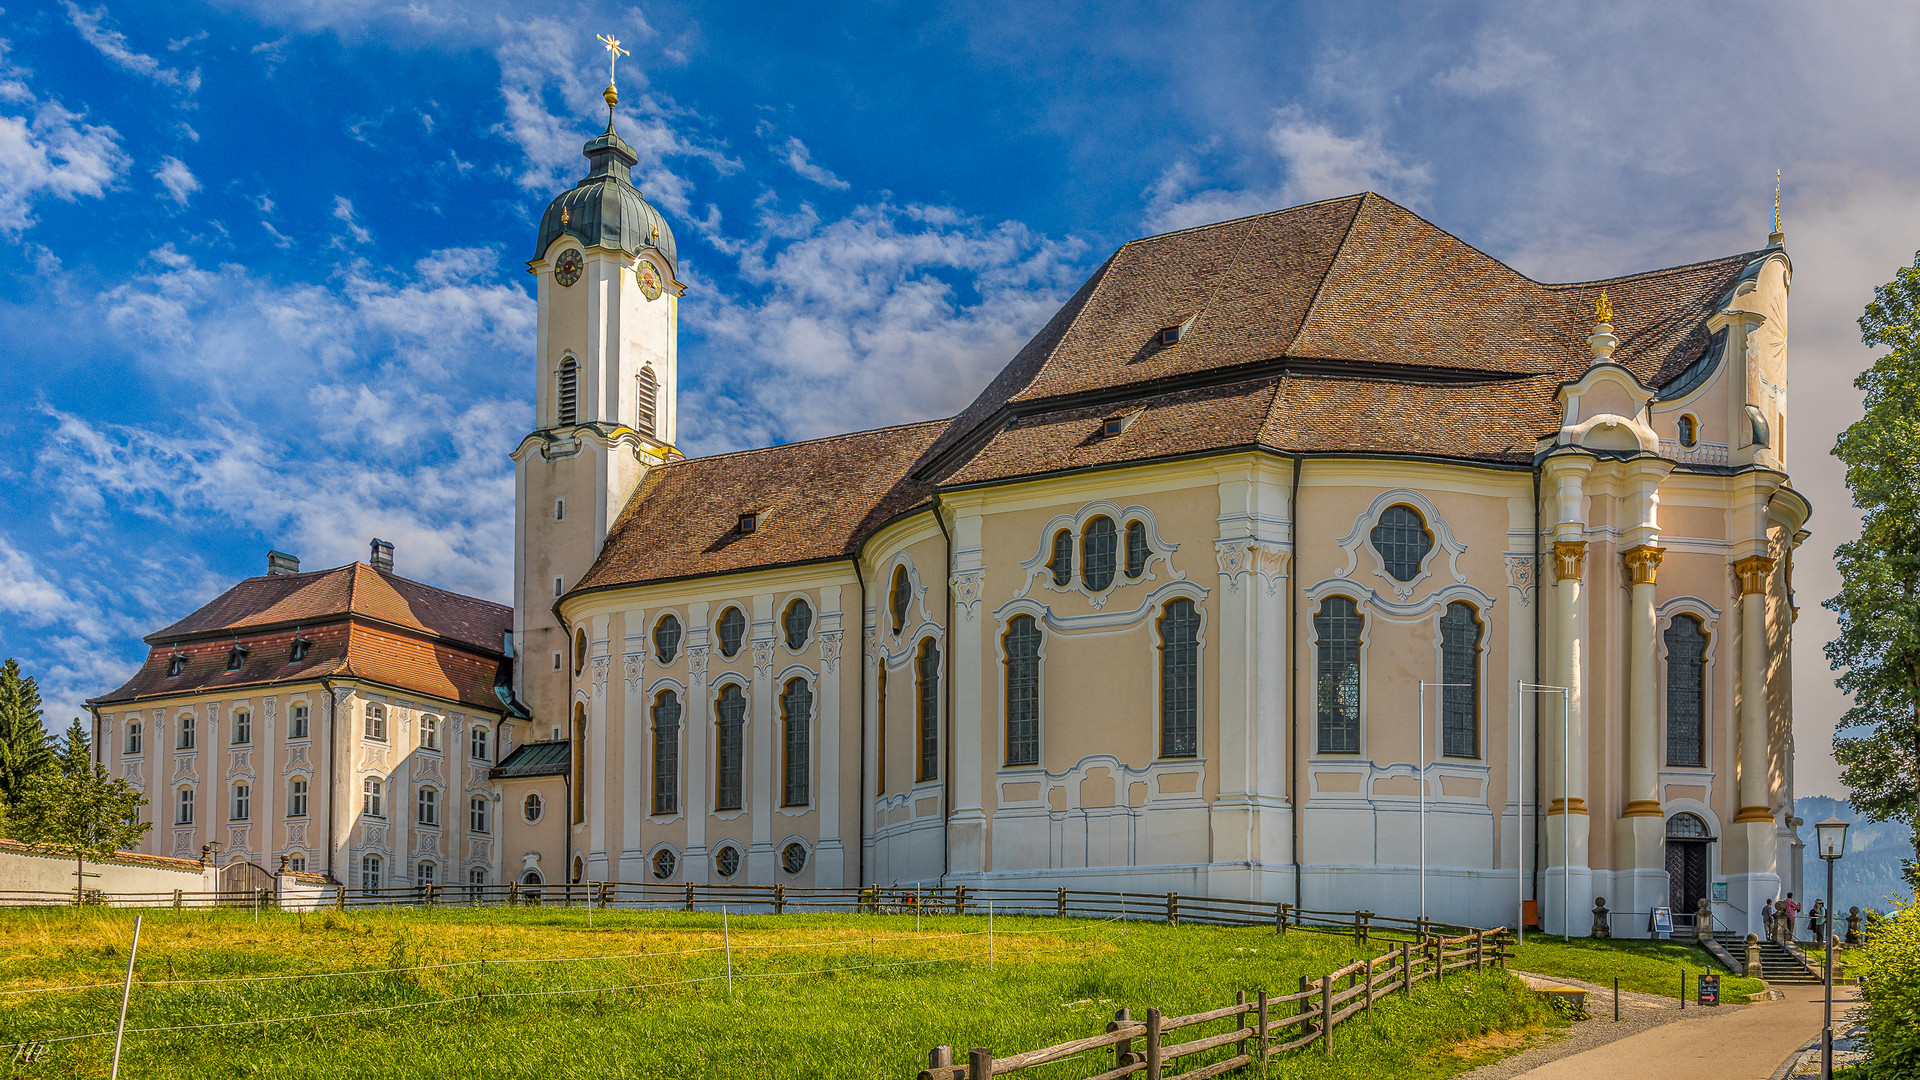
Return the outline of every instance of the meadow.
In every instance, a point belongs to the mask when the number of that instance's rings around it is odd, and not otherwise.
[[[934,1045],[990,1047],[1002,1055],[1100,1032],[1118,1007],[1185,1014],[1232,1003],[1235,991],[1280,993],[1386,944],[1357,945],[1344,936],[1260,929],[1000,916],[989,938],[986,918],[843,915],[746,915],[641,911],[561,909],[445,909],[335,912],[148,911],[141,933],[121,1068],[123,1076],[319,1078],[430,1075],[449,1077],[913,1077]],[[0,911],[0,1044],[45,1040],[13,1065],[18,1076],[106,1077],[135,912],[125,910],[36,908]],[[1310,1050],[1274,1058],[1267,1077],[1448,1077],[1489,1056],[1478,1040],[1489,1032],[1533,1030],[1556,1023],[1550,1012],[1503,973],[1459,974],[1380,1001],[1372,1018],[1341,1025],[1331,1061]],[[1112,1064],[1109,1052],[1028,1072],[1038,1080],[1088,1075]]]

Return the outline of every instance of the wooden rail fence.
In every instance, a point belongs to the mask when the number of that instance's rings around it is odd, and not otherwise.
[[[1319,1044],[1325,1054],[1333,1054],[1333,1032],[1340,1023],[1371,1011],[1374,1002],[1396,991],[1406,993],[1424,979],[1442,980],[1447,972],[1468,968],[1481,971],[1491,964],[1503,969],[1510,954],[1505,928],[1451,937],[1424,935],[1417,941],[1403,942],[1377,957],[1352,962],[1315,980],[1302,975],[1296,992],[1272,997],[1262,989],[1251,1002],[1243,990],[1232,1005],[1184,1016],[1164,1017],[1158,1009],[1148,1009],[1144,1019],[1134,1019],[1128,1009],[1120,1009],[1102,1034],[1002,1057],[983,1047],[972,1047],[964,1063],[956,1063],[950,1046],[934,1047],[918,1080],[986,1080],[1111,1047],[1111,1064],[1086,1080],[1112,1080],[1140,1073],[1148,1080],[1202,1080],[1232,1072],[1277,1054]],[[1234,1055],[1170,1075],[1166,1070],[1173,1062],[1233,1045]],[[1187,1041],[1168,1043],[1168,1033],[1185,1031],[1229,1020],[1233,1026],[1210,1035],[1192,1031]]]

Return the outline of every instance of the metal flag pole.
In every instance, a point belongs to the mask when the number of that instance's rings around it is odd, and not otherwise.
[[[130,947],[127,969],[117,1027],[113,1058],[110,1074],[110,1080],[117,1080],[117,1074],[120,1057],[135,961],[143,918],[143,914],[137,914],[132,943]]]
[[[1475,689],[1474,683],[1428,682],[1423,680],[1418,683],[1419,740],[1417,785],[1419,798],[1420,896],[1419,913],[1423,924],[1427,917],[1427,894],[1428,832],[1426,803],[1427,773],[1429,758],[1425,732],[1424,691],[1430,687]]]

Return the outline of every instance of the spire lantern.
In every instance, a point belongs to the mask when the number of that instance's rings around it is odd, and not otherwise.
[[[1594,365],[1611,362],[1611,354],[1619,342],[1612,332],[1613,309],[1611,301],[1603,289],[1596,302],[1593,331],[1588,340]]]

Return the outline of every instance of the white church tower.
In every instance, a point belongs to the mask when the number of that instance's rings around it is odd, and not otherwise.
[[[582,149],[590,164],[586,178],[551,201],[541,220],[535,251],[527,266],[537,281],[535,424],[516,450],[515,610],[518,692],[533,714],[533,739],[569,732],[568,677],[587,658],[576,655],[553,611],[554,601],[582,577],[596,558],[613,524],[651,466],[677,455],[677,302],[685,287],[678,281],[675,241],[667,223],[630,182],[637,155],[613,130],[614,86],[604,91],[609,109],[608,129]]]

